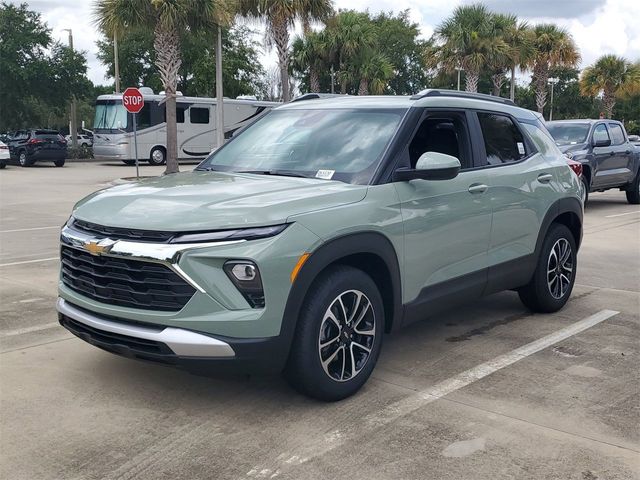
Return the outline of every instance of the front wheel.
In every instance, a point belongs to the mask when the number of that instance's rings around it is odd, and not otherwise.
[[[640,170],[636,175],[634,180],[629,186],[626,190],[626,196],[629,204],[640,204]]]
[[[65,164],[65,159],[59,159],[61,160],[56,160],[54,161],[54,165],[57,167],[63,167]]]
[[[520,298],[524,305],[534,312],[549,313],[558,311],[565,305],[571,294],[575,281],[577,262],[577,253],[575,241],[572,232],[564,225],[555,223],[551,226],[543,243],[536,269],[529,284],[518,290]]]
[[[384,310],[380,294],[376,285],[370,277],[360,270],[346,266],[337,266],[323,273],[312,285],[303,304],[285,373],[287,378],[294,388],[311,397],[326,401],[336,401],[354,394],[364,385],[374,368],[381,350],[384,321]]]
[[[588,201],[589,193],[589,188],[590,190],[589,184],[587,180],[584,175],[582,177],[581,175],[582,188],[582,192],[581,199],[583,203],[583,205],[586,205]]]
[[[166,150],[162,147],[154,147],[151,151],[149,161],[148,159],[150,165],[154,165],[158,166],[166,163]]]

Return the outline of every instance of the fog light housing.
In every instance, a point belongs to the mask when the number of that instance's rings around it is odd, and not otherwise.
[[[265,302],[263,287],[259,270],[255,263],[248,261],[239,261],[229,261],[224,264],[224,271],[232,282],[252,308],[264,308]]]

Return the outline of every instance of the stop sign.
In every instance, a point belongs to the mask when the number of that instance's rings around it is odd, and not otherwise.
[[[138,89],[134,87],[127,87],[123,94],[122,102],[124,107],[131,113],[138,113],[143,108],[144,104],[144,100],[142,95]]]

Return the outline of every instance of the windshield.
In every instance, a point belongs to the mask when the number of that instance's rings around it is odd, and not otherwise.
[[[287,174],[338,180],[350,183],[365,184],[369,182],[384,150],[398,126],[404,111],[384,109],[350,110],[299,110],[275,110],[250,126],[222,148],[208,157],[198,168],[226,171],[248,171],[256,173]]]
[[[93,129],[99,133],[106,133],[111,131],[126,130],[127,128],[127,112],[120,100],[101,100],[96,103],[96,110]]]
[[[585,143],[590,129],[590,125],[585,123],[548,123],[545,125],[558,145],[563,145]]]

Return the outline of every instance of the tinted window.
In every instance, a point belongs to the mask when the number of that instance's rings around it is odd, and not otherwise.
[[[464,115],[443,113],[437,113],[423,121],[417,131],[409,146],[409,155],[411,168],[415,168],[417,162],[422,154],[429,151],[447,154],[455,157],[459,159],[463,169],[472,167],[471,157],[466,124],[466,119]]]
[[[369,182],[387,145],[394,134],[405,111],[401,110],[361,110],[335,109],[319,110],[286,109],[271,112],[235,136],[230,142],[210,156],[199,168],[208,168],[225,171],[261,171],[282,170],[306,176],[363,184]]]
[[[609,124],[609,128],[611,135],[613,145],[619,145],[625,142],[625,139],[623,131],[620,125],[616,124]]]
[[[209,108],[203,108],[191,107],[190,110],[190,122],[193,124],[209,124]]]
[[[603,124],[598,124],[595,128],[593,134],[593,141],[596,142],[600,141],[605,140],[605,141],[610,139],[605,125]]]
[[[527,155],[526,148],[523,136],[509,116],[499,114],[478,112],[478,116],[484,139],[487,161],[488,165],[498,165],[506,163],[516,162],[523,158]]]
[[[188,107],[178,105],[176,108],[176,118],[177,123],[184,123],[185,121],[185,112]]]

